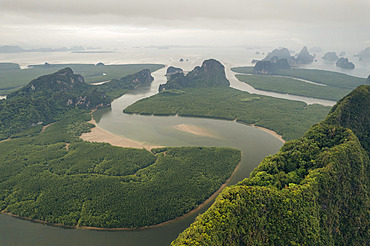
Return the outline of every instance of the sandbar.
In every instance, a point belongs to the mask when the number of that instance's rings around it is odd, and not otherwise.
[[[173,126],[175,129],[181,131],[195,135],[200,136],[208,137],[213,138],[217,138],[219,139],[220,137],[210,131],[205,128],[204,128],[189,124],[181,124]]]
[[[286,142],[282,137],[282,136],[278,134],[274,131],[263,127],[257,126],[252,124],[251,126],[253,126],[261,130],[266,132],[280,140],[280,141],[284,143]]]
[[[138,149],[144,148],[150,151],[151,149],[160,147],[162,146],[154,146],[139,142],[122,136],[116,135],[97,126],[97,124],[93,118],[92,120],[88,122],[91,123],[95,125],[95,127],[91,129],[91,131],[87,133],[84,133],[79,137],[85,141],[92,142],[108,143],[114,146],[130,148],[140,148]]]

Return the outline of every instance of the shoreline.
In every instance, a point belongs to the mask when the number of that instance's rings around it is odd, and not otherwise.
[[[240,161],[228,179],[209,197],[195,208],[188,212],[180,216],[175,218],[158,224],[141,227],[133,228],[104,228],[100,227],[80,226],[72,226],[64,225],[57,223],[52,223],[38,219],[33,219],[29,217],[25,217],[7,212],[4,210],[0,212],[1,213],[15,218],[45,225],[67,229],[80,229],[84,230],[107,231],[137,231],[154,228],[160,227],[174,222],[185,218],[192,215],[209,204],[212,200],[216,198],[221,192],[229,183],[231,179],[235,174],[240,167],[241,161]]]
[[[158,146],[145,144],[125,137],[114,134],[99,127],[96,122],[93,118],[87,122],[95,125],[95,127],[91,128],[91,132],[83,133],[80,137],[80,139],[90,142],[108,143],[114,146],[128,148],[135,148],[142,149],[144,148],[149,151],[154,148],[159,148],[164,146]]]
[[[185,132],[191,134],[198,136],[213,138],[220,139],[220,137],[207,130],[206,128],[195,126],[197,125],[187,124],[181,124],[173,126],[173,128],[179,131]]]
[[[36,223],[44,224],[50,226],[63,228],[68,229],[80,229],[84,230],[107,231],[136,231],[160,227],[174,222],[185,218],[192,215],[200,210],[206,206],[219,195],[224,188],[229,184],[231,179],[236,173],[240,166],[241,162],[239,162],[230,176],[214,193],[203,202],[196,207],[190,211],[180,216],[170,220],[162,222],[158,224],[141,227],[133,228],[108,228],[85,226],[72,226],[64,225],[56,223],[52,223],[45,221],[37,219],[33,219],[29,217],[25,217],[7,212],[4,210],[0,212],[0,213],[20,219],[25,220]],[[159,146],[144,145],[144,144],[134,140],[117,135],[98,127],[96,122],[93,118],[89,122],[96,126],[91,129],[91,132],[83,133],[80,137],[82,140],[90,142],[95,142],[108,143],[114,146],[123,147],[140,148],[144,148],[149,151],[154,148],[163,147]],[[247,124],[247,125],[255,127],[273,136],[278,139],[285,144],[285,140],[278,134],[274,131],[269,129],[251,124]],[[182,124],[184,125],[179,127],[184,129],[177,129],[176,126],[174,128],[181,131],[187,132],[193,130],[191,126],[189,130],[186,124]],[[195,131],[196,132],[188,132],[192,134],[199,135],[199,132]],[[49,124],[44,128],[46,129]]]
[[[260,126],[257,126],[253,124],[251,124],[249,125],[257,128],[267,133],[268,133],[281,141],[281,142],[286,143],[286,141],[282,138],[283,137],[274,131],[270,129],[265,128]]]

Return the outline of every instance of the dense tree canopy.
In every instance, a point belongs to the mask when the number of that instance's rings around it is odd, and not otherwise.
[[[367,145],[367,138],[359,141],[354,132],[363,136],[367,136],[369,129],[368,121],[363,120],[369,116],[368,112],[369,86],[360,86],[349,95],[340,101],[332,110],[326,120],[313,126],[302,138],[288,142],[283,146],[277,154],[265,158],[247,179],[234,186],[227,188],[220,194],[211,208],[202,215],[174,241],[171,245],[367,245],[370,239],[368,224],[370,223],[369,208],[370,163],[368,154],[360,144]],[[353,132],[348,127],[353,127]]]

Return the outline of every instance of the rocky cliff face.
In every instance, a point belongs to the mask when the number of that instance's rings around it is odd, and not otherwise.
[[[135,74],[131,75],[128,76],[121,79],[122,80],[129,80],[131,77],[132,79],[132,83],[135,85],[146,84],[150,84],[154,79],[151,75],[151,73],[149,69],[145,69]]]
[[[355,67],[355,65],[351,62],[349,62],[348,58],[342,58],[344,57],[340,58],[336,63],[336,66],[347,69],[354,69]]]
[[[169,76],[173,75],[177,73],[183,73],[183,70],[180,68],[178,68],[171,66],[169,67],[168,68],[166,74],[166,75],[169,80]]]
[[[282,58],[284,59],[278,59],[278,57],[274,57],[269,61],[258,61],[255,66],[254,69],[254,73],[257,74],[263,75],[270,74],[274,74],[277,70],[284,69],[290,69],[290,66],[287,60],[288,59]]]
[[[368,47],[366,48],[357,55],[355,56],[359,57],[359,60],[362,61],[370,61],[370,47]]]
[[[289,64],[292,65],[301,64],[305,64],[313,62],[314,56],[310,55],[308,51],[307,47],[303,47],[303,48],[300,52],[296,57],[292,56],[291,57],[290,51],[286,48],[284,48],[276,49],[269,53],[268,54],[263,60],[264,61],[272,61],[272,59],[286,59]]]
[[[290,51],[286,48],[282,48],[280,49],[276,49],[271,52],[269,52],[267,56],[262,60],[266,61],[270,61],[273,57],[278,57],[278,59],[282,59],[284,58],[288,60],[292,57],[291,56]]]
[[[313,62],[314,58],[314,56],[310,55],[306,46],[305,46],[298,55],[296,59],[296,63],[299,64],[305,64]]]
[[[321,58],[328,61],[337,61],[339,58],[335,52],[328,52]]]
[[[223,65],[219,62],[213,59],[210,59],[203,62],[201,67],[197,66],[190,72],[186,76],[182,73],[177,73],[171,76],[167,83],[160,85],[159,90],[160,92],[164,90],[175,89],[187,88],[192,87],[204,87],[225,86],[229,86],[230,84],[226,77],[225,73],[225,69]]]
[[[110,105],[110,100],[107,98],[105,93],[100,91],[86,83],[81,75],[73,73],[72,69],[68,68],[65,68],[53,74],[42,76],[32,81],[27,85],[15,92],[8,95],[8,99],[24,97],[36,100],[40,98],[45,98],[48,100],[52,100],[52,104],[57,105],[70,107],[74,106],[82,107],[90,109],[95,108],[99,105],[104,107]]]
[[[19,90],[9,95],[8,94],[8,98],[19,96],[30,96],[38,94],[47,95],[60,91],[67,91],[79,89],[83,88],[87,88],[89,86],[84,82],[84,78],[80,75],[72,73],[74,72],[69,68],[65,68],[53,74],[49,75],[42,76],[36,79],[31,81],[30,83]]]

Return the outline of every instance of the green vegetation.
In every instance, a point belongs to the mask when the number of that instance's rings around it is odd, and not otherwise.
[[[7,99],[0,102],[0,139],[13,138],[7,141],[0,141],[0,207],[0,211],[8,212],[20,216],[68,226],[85,226],[107,228],[133,228],[153,225],[179,217],[195,208],[213,194],[230,176],[241,159],[241,151],[228,148],[210,148],[198,147],[154,149],[151,154],[148,150],[115,147],[108,144],[83,142],[79,137],[82,133],[90,131],[93,125],[87,122],[92,118],[88,113],[92,108],[109,106],[113,98],[121,95],[128,90],[152,81],[149,70],[143,70],[135,74],[98,86],[86,85],[82,76],[74,74],[70,68],[65,68],[53,74],[42,76],[15,92],[9,94]],[[42,126],[52,122],[44,132]]]
[[[330,108],[319,105],[307,105],[302,102],[292,101],[264,96],[256,96],[249,93],[226,87],[211,87],[207,88],[195,88],[182,89],[185,93],[175,95],[162,92],[154,96],[139,101],[123,110],[126,113],[133,113],[163,115],[173,115],[203,117],[233,120],[248,124],[253,124],[273,130],[288,140],[300,137],[308,130],[311,125],[324,119]]]
[[[73,74],[71,69],[67,68],[61,70],[56,73],[50,75],[46,75],[32,81],[26,86],[8,95],[7,99],[0,101],[0,140],[5,139],[13,135],[32,128],[41,124],[45,125],[63,118],[70,112],[78,110],[82,111],[92,109],[101,106],[106,106],[110,104],[111,100],[104,92],[99,91],[95,88],[85,83],[82,76]]]
[[[303,96],[333,100],[338,100],[349,93],[352,90],[329,86],[322,86],[308,83],[298,80],[291,78],[278,77],[274,76],[260,75],[243,75],[237,74],[236,76],[240,81],[245,82],[249,84],[255,88],[260,90],[277,92],[282,93],[286,93]]]
[[[231,68],[232,71],[236,73],[252,74],[254,74],[254,67],[250,66],[248,67],[237,67]]]
[[[240,81],[245,82],[257,89],[282,93],[286,93],[310,97],[334,100],[338,100],[345,96],[353,89],[362,84],[369,84],[364,79],[339,73],[320,70],[298,69],[283,69],[275,71],[275,75],[295,77],[293,78],[289,78],[260,75],[253,75],[253,67],[241,67],[232,69],[234,72],[250,74],[251,75],[235,75]],[[294,78],[298,78],[324,84],[327,86],[322,86],[308,83],[294,79]]]
[[[107,144],[82,142],[77,136],[90,128],[85,121],[91,116],[77,114],[49,126],[43,133],[34,136],[0,142],[0,210],[21,216],[69,226],[88,226],[108,228],[131,227],[141,227],[156,224],[173,219],[192,210],[214,193],[230,176],[240,160],[240,151],[234,149],[194,147],[180,148],[165,148],[154,150],[155,155],[143,149],[120,148]]]
[[[153,72],[165,66],[158,64],[138,64],[116,65],[103,65],[97,66],[93,64],[57,64],[37,65],[33,65],[26,69],[19,69],[19,64],[9,63],[0,63],[0,95],[6,95],[16,90],[20,87],[27,84],[30,80],[35,79],[43,75],[54,73],[66,67],[70,67],[75,73],[80,74],[84,77],[87,83],[93,83],[107,81],[114,79],[118,79],[145,69],[148,69]]]
[[[225,69],[223,65],[219,62],[213,59],[210,59],[203,62],[201,67],[197,66],[185,76],[183,72],[178,72],[169,76],[169,78],[166,84],[161,84],[159,88],[159,92],[166,90],[180,89],[185,88],[211,87],[218,86],[225,87],[229,87],[230,83],[227,79],[225,73]]]
[[[0,63],[0,71],[3,70],[20,70],[20,68],[19,64],[13,63]]]
[[[324,84],[330,86],[342,88],[353,89],[365,83],[365,78],[361,78],[348,75],[341,73],[322,70],[312,69],[305,69],[293,68],[291,69],[282,69],[277,71],[276,75],[287,76],[303,79],[310,81]],[[242,73],[253,74],[253,67],[236,67],[231,70],[238,73]]]
[[[244,102],[249,102],[256,101],[262,99],[259,97],[251,97],[247,98],[242,98],[241,101]]]
[[[101,85],[97,85],[93,87],[98,88],[98,90],[103,91],[112,98],[117,98],[119,97],[128,91],[133,89],[139,86],[148,85],[153,81],[150,70],[146,69],[143,70],[131,75],[128,75],[120,79],[114,79],[107,83]]]
[[[370,101],[370,87],[365,85],[359,87],[353,91],[347,96],[340,100],[331,110],[329,115],[326,120],[327,124],[339,125],[351,129],[358,138],[365,150],[370,153],[370,107],[369,109]]]
[[[363,119],[368,119],[369,86],[361,86],[337,104],[332,110],[326,120],[319,124],[314,125],[302,138],[288,142],[283,146],[277,154],[265,158],[247,179],[234,186],[225,189],[218,197],[210,209],[203,214],[172,243],[172,245],[367,245],[370,240],[369,230],[370,218],[369,212],[370,208],[369,196],[370,174],[369,152],[365,151],[362,146],[368,139],[360,142],[353,132],[359,132],[363,135],[367,135],[370,130],[369,123]],[[343,127],[343,123],[349,127],[356,126],[352,131]]]
[[[84,82],[84,78],[80,75],[75,75],[70,68],[65,68],[53,74],[39,77],[17,91],[8,95],[6,100],[0,100],[0,140],[15,136],[22,131],[27,130],[32,132],[32,128],[40,124],[45,125],[63,118],[71,112],[78,110],[82,112],[85,110],[94,109],[100,107],[109,107],[113,99],[118,97],[125,93],[129,90],[142,85],[150,84],[153,79],[147,69],[126,77],[101,85],[93,86]]]

